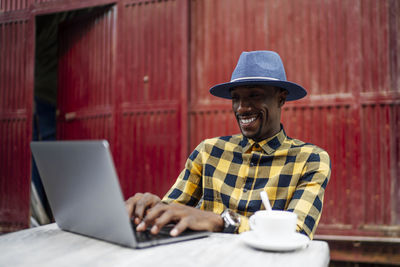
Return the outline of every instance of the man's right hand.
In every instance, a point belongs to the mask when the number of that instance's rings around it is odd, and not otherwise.
[[[181,204],[176,203],[168,204],[162,203],[159,197],[150,193],[137,193],[126,201],[126,208],[130,217],[134,217],[134,222],[137,226],[135,231],[143,231],[147,229],[147,227],[151,226],[150,232],[153,234],[157,234],[163,226],[171,222],[175,224],[174,228],[170,232],[171,236],[176,236],[188,228],[193,230],[204,231],[210,231],[219,232],[223,230],[224,222],[220,215],[209,211],[205,211]]]
[[[134,217],[134,223],[137,225],[141,223],[146,214],[146,211],[160,203],[161,203],[161,199],[156,195],[149,193],[136,193],[134,196],[129,198],[125,203],[127,211],[130,217]]]

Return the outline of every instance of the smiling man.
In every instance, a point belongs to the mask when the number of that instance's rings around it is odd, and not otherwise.
[[[268,138],[279,132],[280,128],[280,112],[287,95],[287,91],[276,87],[266,86],[258,85],[260,86],[244,86],[233,88],[231,91],[233,111],[239,124],[242,134],[248,138],[258,141]]]
[[[272,208],[278,210],[287,210],[298,214],[297,231],[306,235],[312,239],[321,216],[324,193],[330,176],[330,160],[327,152],[316,146],[287,136],[280,121],[282,108],[286,101],[291,101],[303,98],[306,94],[305,89],[294,83],[287,81],[283,64],[279,55],[271,51],[254,51],[252,52],[242,52],[230,82],[217,85],[210,89],[211,94],[231,100],[234,114],[238,122],[241,134],[214,138],[205,140],[199,144],[189,157],[183,170],[170,190],[162,200],[157,196],[149,193],[137,194],[126,201],[127,210],[134,218],[138,231],[142,231],[151,226],[151,233],[156,234],[166,223],[175,222],[171,235],[176,236],[187,228],[194,230],[221,231],[231,233],[238,233],[249,230],[248,218],[258,210],[265,209],[260,198],[260,192],[267,191]]]

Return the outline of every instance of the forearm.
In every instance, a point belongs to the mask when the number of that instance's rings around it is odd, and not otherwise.
[[[205,216],[207,216],[207,219],[210,223],[210,227],[209,231],[216,232],[222,232],[224,228],[224,222],[220,215],[209,211],[203,211],[205,212]]]
[[[202,194],[202,165],[200,153],[198,152],[202,147],[202,142],[192,153],[189,157],[186,162],[185,167],[178,177],[175,183],[167,193],[162,200],[165,203],[177,203],[184,204],[190,206],[196,206],[201,198]]]

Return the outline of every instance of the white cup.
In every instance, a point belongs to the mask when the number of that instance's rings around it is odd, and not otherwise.
[[[290,238],[294,234],[296,230],[297,214],[289,211],[275,210],[261,210],[263,211],[258,211],[250,217],[249,221],[250,227],[259,237],[271,239],[281,239]]]

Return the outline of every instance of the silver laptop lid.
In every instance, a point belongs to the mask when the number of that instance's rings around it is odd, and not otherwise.
[[[35,160],[52,210],[57,224],[62,229],[120,244],[125,246],[136,247],[136,243],[130,220],[126,210],[117,175],[107,141],[62,141],[40,142],[31,142],[31,149]]]

